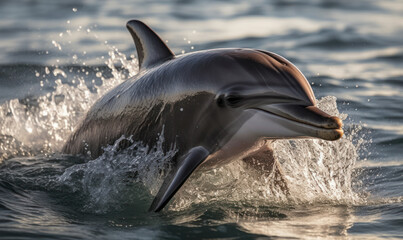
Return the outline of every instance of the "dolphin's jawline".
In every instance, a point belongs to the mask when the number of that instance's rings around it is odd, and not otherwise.
[[[295,127],[299,127],[311,130],[311,131],[316,134],[310,137],[321,138],[326,140],[330,140],[332,141],[340,139],[343,136],[344,132],[341,127],[337,128],[328,128],[320,127],[310,124],[306,122],[298,121],[295,119],[289,118],[285,115],[282,116],[282,115],[259,108],[250,108],[252,109],[262,113],[267,114],[279,119],[284,120],[291,123],[295,125]],[[305,138],[309,138],[309,136],[305,136],[307,137],[302,137]],[[297,138],[301,138],[299,137],[294,137]]]

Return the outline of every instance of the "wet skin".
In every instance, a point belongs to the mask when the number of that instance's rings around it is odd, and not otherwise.
[[[273,157],[264,158],[258,148],[267,149],[266,139],[318,137],[327,140],[338,140],[343,134],[342,123],[339,118],[328,115],[315,106],[315,99],[312,89],[303,74],[286,59],[276,54],[264,51],[251,49],[218,49],[196,52],[175,57],[154,32],[141,22],[134,20],[127,24],[136,44],[140,63],[140,74],[116,87],[99,99],[91,108],[82,122],[66,143],[62,152],[73,154],[85,154],[88,150],[94,158],[102,154],[102,147],[112,144],[123,135],[132,137],[133,141],[140,141],[150,146],[154,145],[158,139],[159,134],[163,134],[165,139],[163,145],[164,151],[176,148],[178,153],[172,160],[173,170],[168,176],[149,210],[160,211],[190,175],[200,164],[202,168],[213,168],[238,158],[248,159],[248,156],[255,155],[256,161],[265,162],[270,166],[275,166]]]

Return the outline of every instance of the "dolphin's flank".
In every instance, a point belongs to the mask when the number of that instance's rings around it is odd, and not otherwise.
[[[65,144],[63,152],[71,154],[84,154],[89,150],[93,159],[102,154],[102,147],[112,144],[123,135],[129,136],[150,146],[156,144],[158,134],[163,132],[165,139],[163,146],[164,151],[168,151],[172,146],[176,146],[177,152],[172,161],[173,168],[166,178],[150,207],[150,211],[161,211],[195,169],[213,168],[237,159],[241,159],[265,174],[273,174],[281,180],[277,183],[287,193],[287,184],[269,146],[271,139],[294,138],[318,138],[328,140],[336,140],[342,137],[343,133],[341,120],[318,109],[315,105],[315,97],[311,88],[303,74],[291,63],[279,55],[266,51],[250,49],[215,49],[196,52],[175,56],[155,32],[139,20],[131,20],[126,24],[136,46],[140,69],[139,74],[114,88],[98,100],[89,110],[86,116]]]

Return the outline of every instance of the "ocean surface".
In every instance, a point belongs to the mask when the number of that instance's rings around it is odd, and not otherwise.
[[[398,0],[363,0],[359,1],[307,0],[194,1],[190,0],[163,1],[51,0],[0,0],[0,239],[333,239],[403,239],[403,2]],[[124,26],[129,19],[139,19],[151,26],[167,43],[177,55],[206,49],[234,47],[262,49],[280,54],[290,60],[305,74],[317,97],[319,107],[344,119],[345,136],[338,141],[330,142],[319,140],[278,140],[273,143],[275,154],[283,169],[290,188],[290,196],[284,196],[273,184],[272,179],[257,175],[236,159],[229,165],[207,172],[194,174],[162,213],[148,213],[147,209],[162,181],[155,164],[168,161],[173,154],[161,152],[162,135],[157,146],[143,146],[140,142],[123,151],[116,151],[116,147],[108,146],[102,156],[92,160],[84,156],[64,155],[60,153],[61,146],[92,104],[107,91],[137,73],[138,67],[133,40]]]

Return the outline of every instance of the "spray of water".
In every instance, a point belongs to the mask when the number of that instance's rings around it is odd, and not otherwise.
[[[84,207],[85,211],[100,213],[104,213],[113,210],[120,210],[125,204],[138,203],[141,198],[151,197],[146,193],[150,192],[155,195],[158,188],[162,183],[162,177],[166,175],[170,168],[169,161],[177,152],[173,149],[165,153],[162,151],[162,144],[165,139],[161,134],[156,145],[150,148],[123,136],[117,140],[114,145],[104,148],[104,154],[96,159],[80,164],[73,165],[65,170],[63,174],[55,179],[56,185],[65,187],[86,197],[87,201]],[[119,144],[123,141],[130,141],[133,145],[123,150],[119,150]]]
[[[316,139],[306,140],[299,140],[277,141],[273,144],[277,158],[281,164],[287,177],[289,184],[291,195],[295,202],[310,203],[320,201],[326,201],[342,203],[352,203],[355,201],[359,201],[359,197],[354,192],[352,188],[352,174],[356,161],[358,160],[357,147],[352,144],[352,135],[347,135],[341,139],[333,142]],[[344,120],[347,116],[338,112],[335,97],[326,97],[318,101],[318,107],[332,115],[337,116]]]
[[[94,89],[89,89],[86,83],[84,75],[89,75],[86,71],[73,77],[70,84],[66,84],[61,81],[68,77],[66,72],[56,66],[52,66],[53,72],[47,67],[45,67],[43,77],[50,75],[61,78],[56,79],[54,83],[54,90],[43,96],[32,98],[27,98],[22,100],[16,99],[9,100],[0,106],[0,135],[3,139],[0,143],[0,161],[13,156],[30,155],[38,153],[51,153],[59,150],[80,119],[99,97],[121,82],[137,73],[137,60],[127,60],[126,56],[117,50],[112,48],[109,52],[110,58],[105,62],[113,77],[105,80],[102,72],[98,71],[95,76],[102,82],[101,86],[94,85]],[[119,71],[115,64],[120,63],[121,67]],[[45,82],[40,81],[42,88]]]

